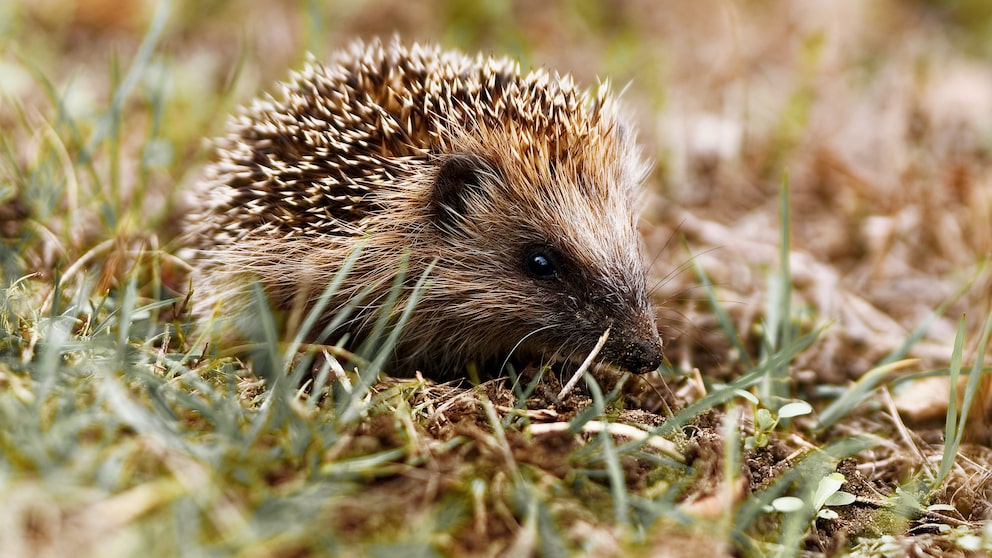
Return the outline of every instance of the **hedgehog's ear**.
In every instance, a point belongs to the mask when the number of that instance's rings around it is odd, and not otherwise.
[[[477,195],[484,194],[482,186],[483,176],[487,174],[493,174],[492,168],[480,157],[468,154],[453,154],[444,159],[438,171],[435,181],[431,199],[431,203],[434,217],[440,223],[451,224],[466,212],[468,196],[473,193]]]

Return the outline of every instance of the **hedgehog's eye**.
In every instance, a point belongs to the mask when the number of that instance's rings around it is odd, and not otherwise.
[[[527,272],[532,278],[544,280],[556,278],[557,274],[556,266],[553,259],[549,253],[544,250],[539,249],[530,251],[526,256],[524,263]]]

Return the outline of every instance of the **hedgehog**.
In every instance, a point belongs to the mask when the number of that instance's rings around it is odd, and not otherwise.
[[[325,324],[364,289],[367,295],[336,331],[355,342],[368,337],[380,313],[400,314],[415,279],[426,275],[426,285],[397,338],[390,362],[395,369],[437,374],[507,363],[577,363],[599,347],[598,362],[636,373],[657,370],[663,359],[662,342],[648,294],[642,243],[636,224],[648,168],[606,80],[593,89],[581,89],[569,75],[538,69],[525,73],[509,58],[464,53],[395,40],[353,43],[324,65],[309,55],[303,69],[293,73],[278,94],[261,97],[232,117],[197,188],[187,224],[195,311],[203,318],[231,321],[239,332],[253,327],[251,282],[260,283],[273,308],[289,313],[294,309],[311,310],[351,254],[358,258],[321,316]],[[398,303],[384,309],[400,269],[405,273]]]

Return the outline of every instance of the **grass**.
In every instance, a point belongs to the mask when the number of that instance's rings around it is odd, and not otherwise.
[[[833,555],[964,554],[992,549],[987,525],[989,472],[987,347],[992,326],[988,257],[992,250],[992,193],[980,179],[990,135],[960,133],[960,123],[927,104],[935,84],[912,85],[906,113],[927,122],[892,137],[851,117],[853,133],[912,162],[895,169],[847,155],[826,137],[827,122],[868,111],[888,78],[882,67],[903,63],[889,46],[867,59],[865,38],[849,53],[832,29],[795,29],[786,13],[767,14],[760,6],[673,11],[662,20],[625,5],[608,14],[591,3],[541,5],[526,19],[504,5],[477,12],[458,2],[441,2],[427,30],[416,25],[418,14],[389,3],[334,15],[317,2],[275,7],[157,2],[108,12],[72,2],[49,14],[26,3],[8,5],[0,30],[0,127],[0,534],[0,555],[21,556],[595,555]],[[177,226],[183,195],[207,155],[202,138],[222,132],[223,115],[284,75],[305,49],[329,49],[350,33],[377,33],[375,8],[394,15],[394,29],[553,64],[592,84],[591,70],[634,81],[625,94],[659,163],[647,186],[665,197],[646,212],[645,238],[658,268],[694,270],[668,278],[656,289],[669,345],[664,374],[638,379],[593,368],[569,391],[549,369],[513,371],[509,379],[451,384],[379,374],[414,300],[353,356],[325,333],[307,344],[323,306],[301,318],[298,334],[283,339],[259,289],[255,300],[262,329],[249,352],[211,345],[190,318]],[[741,116],[746,135],[731,153],[709,150],[687,98],[711,90],[709,78],[764,99]],[[957,68],[973,56],[974,38],[956,45],[946,22],[920,22],[930,4],[890,9],[886,38],[913,52],[912,64],[932,64],[935,40]],[[685,39],[699,33],[757,71],[686,72],[705,48]],[[919,419],[909,387],[936,376],[950,395]],[[777,32],[796,56],[783,61],[761,41]],[[240,29],[257,18],[271,23],[272,31],[250,34]],[[351,267],[347,262],[323,295],[325,305]],[[787,86],[760,82],[761,75],[792,76]],[[717,193],[704,202],[678,183]],[[548,47],[548,37],[575,46],[576,53]],[[683,124],[684,138],[651,121]],[[684,248],[653,253],[674,236]],[[722,20],[734,22],[733,34],[713,33]],[[899,190],[889,188],[888,175],[901,176]],[[485,32],[494,19],[513,26]],[[663,25],[673,38],[647,32]],[[820,97],[817,86],[840,88]]]

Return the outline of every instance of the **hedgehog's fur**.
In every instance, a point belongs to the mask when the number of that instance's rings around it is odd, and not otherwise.
[[[434,262],[428,288],[399,339],[394,364],[438,374],[475,362],[484,366],[507,358],[577,360],[590,351],[606,328],[612,330],[599,358],[637,372],[656,368],[661,362],[661,343],[648,299],[635,217],[645,165],[604,83],[593,96],[575,86],[571,78],[538,70],[522,75],[516,63],[504,58],[474,57],[430,47],[356,42],[327,66],[311,61],[282,88],[280,97],[258,100],[232,121],[198,190],[188,227],[194,258],[194,298],[200,316],[234,316],[249,324],[250,279],[259,279],[275,308],[310,307],[357,244],[365,245],[339,296],[329,305],[328,315],[368,284],[378,285],[360,312],[342,329],[362,338],[375,318],[376,302],[385,299],[394,276],[408,257],[408,284]],[[535,253],[555,267],[553,276],[538,265]]]

